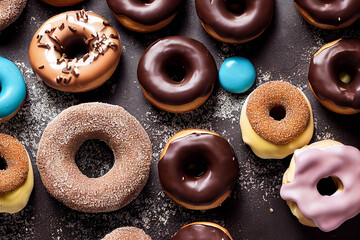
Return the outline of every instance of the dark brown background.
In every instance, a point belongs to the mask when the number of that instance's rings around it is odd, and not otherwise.
[[[310,92],[307,82],[307,70],[310,57],[324,44],[340,37],[359,37],[359,22],[346,29],[335,31],[326,31],[312,27],[303,20],[290,0],[277,0],[274,18],[270,26],[262,36],[248,44],[234,45],[219,43],[206,34],[197,18],[193,1],[186,0],[183,8],[173,22],[163,30],[149,34],[138,34],[125,29],[118,23],[108,8],[105,0],[88,0],[81,4],[68,8],[57,8],[49,6],[37,0],[30,0],[20,18],[12,25],[0,34],[0,55],[14,61],[24,74],[28,93],[26,101],[17,116],[0,125],[0,132],[9,134],[19,139],[29,151],[35,172],[35,187],[27,207],[17,215],[0,214],[0,239],[99,239],[117,227],[126,226],[135,226],[143,229],[154,239],[169,239],[181,226],[194,221],[212,221],[220,224],[227,228],[235,239],[297,239],[360,239],[360,216],[356,217],[348,221],[335,231],[326,234],[316,229],[302,226],[291,214],[285,202],[279,196],[282,175],[289,163],[289,158],[282,160],[259,160],[242,141],[239,125],[239,114],[243,103],[249,92],[238,95],[229,93],[217,86],[205,105],[188,114],[171,114],[152,107],[143,96],[137,82],[136,71],[138,60],[147,46],[160,37],[171,35],[182,35],[192,37],[204,43],[212,53],[219,67],[227,57],[236,55],[245,56],[253,62],[257,72],[256,86],[267,81],[282,80],[290,82],[303,90],[312,104],[315,120],[315,132],[312,141],[327,139],[335,139],[360,148],[359,132],[360,115],[343,116],[332,113],[321,106]],[[42,133],[49,121],[66,108],[79,103],[93,101],[100,101],[122,106],[137,118],[148,132],[153,144],[153,162],[149,180],[139,197],[128,206],[115,212],[100,214],[87,214],[74,211],[64,206],[48,194],[41,181],[35,164],[37,147]],[[30,67],[28,59],[28,48],[34,33],[43,22],[52,16],[64,11],[82,8],[93,11],[108,19],[119,32],[123,45],[123,53],[120,64],[113,76],[104,86],[90,92],[81,94],[70,94],[51,89],[36,79]],[[177,205],[162,193],[158,178],[157,162],[162,149],[169,138],[178,131],[187,128],[202,128],[216,131],[227,139],[232,144],[240,165],[239,178],[232,194],[219,208],[207,211],[191,211]],[[86,145],[84,149],[93,149],[88,154],[86,150],[80,152],[79,165],[89,172],[94,172],[96,168],[102,174],[110,168],[108,160],[104,165],[95,160],[86,164],[86,159],[108,159],[111,152],[102,145],[93,141]]]

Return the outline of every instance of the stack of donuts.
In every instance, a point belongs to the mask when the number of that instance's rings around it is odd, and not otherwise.
[[[226,59],[218,70],[218,60],[202,41],[185,36],[164,36],[147,45],[139,59],[136,71],[137,80],[136,85],[144,95],[141,101],[155,113],[170,116],[190,114],[197,109],[204,110],[204,104],[219,90],[218,81],[225,90],[244,97],[239,119],[240,130],[245,151],[257,161],[291,161],[284,175],[279,194],[296,218],[305,226],[316,227],[325,232],[333,231],[346,221],[360,214],[360,152],[357,148],[332,139],[309,143],[313,140],[315,120],[312,105],[316,99],[327,109],[337,114],[352,115],[360,113],[360,39],[337,39],[323,46],[309,59],[308,86],[314,96],[308,96],[297,86],[288,81],[275,81],[257,82],[256,69],[247,58],[237,56]],[[157,183],[148,183],[152,164],[157,166],[158,181],[164,193],[164,201],[186,211],[198,211],[195,216],[205,216],[197,221],[186,222],[178,231],[167,232],[172,240],[202,239],[213,240],[232,240],[237,232],[230,233],[216,216],[221,210],[214,210],[214,218],[204,220],[208,210],[228,207],[232,193],[238,182],[243,158],[238,146],[232,145],[232,138],[225,138],[211,129],[206,130],[199,127],[180,129],[164,145],[160,143],[161,151],[153,153],[152,132],[143,126],[142,117],[135,113],[136,117],[126,110],[130,107],[98,102],[93,100],[66,108],[46,125],[37,147],[36,164],[20,141],[11,136],[0,133],[0,213],[16,214],[26,207],[35,183],[43,185],[50,196],[74,211],[95,214],[121,211],[141,194],[142,190]],[[52,16],[35,31],[28,50],[31,68],[39,81],[43,81],[47,90],[79,94],[93,91],[121,74],[126,64],[119,66],[121,55],[126,53],[119,32],[121,26],[90,10],[78,10],[74,9]],[[268,29],[276,12],[275,0],[196,0],[193,4],[201,26],[207,34],[224,45],[251,43]],[[109,10],[122,26],[122,34],[146,34],[173,27],[171,23],[184,9],[185,0],[106,0]],[[356,22],[360,15],[360,0],[329,1],[294,0],[294,6],[309,24],[328,30],[345,28]],[[26,99],[26,80],[19,69],[9,60],[0,56],[0,124],[11,124],[22,117],[22,104],[30,104]],[[102,176],[92,178],[83,174],[76,162],[76,154],[84,143],[92,139],[101,140],[112,150],[115,164]],[[4,0],[0,5],[0,32],[12,28],[26,6],[26,0]],[[111,232],[102,239],[151,240],[151,230],[128,226],[118,226]],[[71,6],[81,4],[82,0],[41,0],[50,8]],[[330,180],[335,190],[329,193],[320,191],[319,186],[324,179]]]

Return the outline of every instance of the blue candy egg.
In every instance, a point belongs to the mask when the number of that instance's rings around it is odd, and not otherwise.
[[[230,57],[224,61],[220,68],[219,73],[219,78],[221,86],[226,90],[233,93],[242,93],[246,91],[254,84],[256,76],[255,68],[249,60],[243,57]]]

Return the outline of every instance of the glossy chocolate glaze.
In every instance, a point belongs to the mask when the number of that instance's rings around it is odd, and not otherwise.
[[[198,98],[206,96],[212,92],[217,78],[217,69],[216,64],[211,54],[204,45],[196,40],[187,37],[177,36],[172,36],[158,40],[148,47],[140,59],[137,72],[139,81],[141,85],[152,98],[161,103],[171,105],[182,105],[190,103]],[[179,64],[184,66],[185,76],[183,80],[179,82],[173,80],[169,75],[167,71],[167,65],[174,65]]]
[[[350,107],[356,109],[360,109],[360,40],[356,39],[343,39],[332,46],[323,50],[311,59],[308,78],[314,92],[320,100],[329,100],[341,107]],[[350,83],[346,84],[340,81],[339,76],[340,71],[347,71],[352,73],[352,79]]]
[[[336,26],[342,25],[359,17],[360,17],[360,0],[325,0],[327,1],[321,0],[295,0],[296,3],[303,9],[317,22],[321,24]]]
[[[241,13],[232,12],[227,5],[228,0],[196,0],[195,3],[198,16],[203,23],[211,27],[217,34],[223,38],[235,40],[240,42],[255,38],[263,32],[270,23],[274,12],[275,0],[243,0],[239,1],[243,9]]]
[[[173,195],[177,199],[182,202],[198,206],[210,205],[227,192],[232,190],[239,171],[238,163],[235,158],[234,152],[231,146],[226,140],[219,136],[213,134],[199,133],[193,133],[186,136],[174,140],[169,146],[165,154],[158,164],[159,176],[163,190]],[[202,160],[206,162],[207,168],[204,174],[198,177],[187,173],[186,167],[197,160]]]
[[[129,0],[107,0],[109,7],[115,14],[119,15],[124,16],[136,22],[140,23],[144,25],[154,25],[163,21],[175,14],[183,1],[183,0]]]
[[[195,225],[190,225],[180,229],[171,239],[172,240],[230,240],[230,238],[221,230],[215,227],[201,224],[193,224]]]

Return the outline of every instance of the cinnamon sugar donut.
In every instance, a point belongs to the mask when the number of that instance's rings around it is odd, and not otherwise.
[[[298,89],[289,83],[280,81],[272,81],[264,84],[260,86],[251,93],[244,104],[241,114],[240,124],[244,142],[250,146],[256,155],[262,158],[283,158],[292,153],[296,149],[306,145],[311,139],[313,132],[313,118],[311,110],[311,106],[305,95]]]
[[[15,213],[23,209],[27,203],[34,185],[34,178],[30,159],[26,150],[19,141],[12,137],[4,134],[0,134],[0,155],[5,163],[4,169],[0,169],[0,212]]]
[[[105,236],[102,240],[120,240],[118,239],[125,240],[151,240],[151,237],[147,235],[144,231],[138,228],[132,227],[120,227],[122,228],[118,228],[113,231]]]
[[[19,17],[26,5],[27,0],[1,0],[0,3],[0,31],[6,28],[15,21]]]
[[[87,103],[68,108],[58,115],[46,128],[40,141],[37,157],[37,164],[42,181],[50,194],[67,206],[78,211],[89,212],[107,212],[117,210],[131,202],[140,193],[148,178],[152,156],[151,145],[148,135],[136,119],[121,107],[102,103]],[[89,178],[80,172],[75,162],[75,155],[82,144],[89,139],[101,139],[112,149],[115,161],[113,167],[103,176],[96,178]]]

